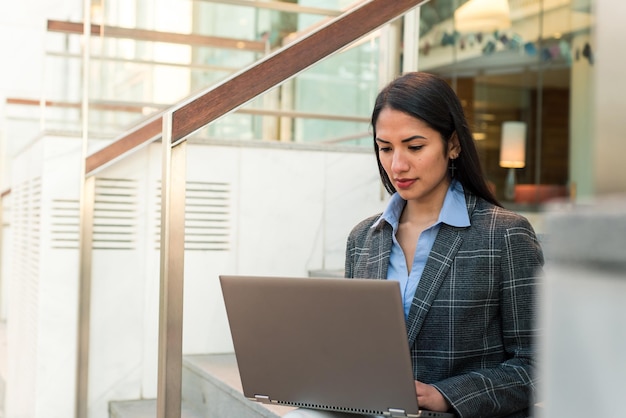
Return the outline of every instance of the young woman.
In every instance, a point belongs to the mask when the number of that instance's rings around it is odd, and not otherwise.
[[[460,417],[525,417],[529,415],[536,387],[534,343],[537,280],[542,274],[543,254],[533,229],[524,217],[502,208],[485,181],[474,142],[458,97],[445,81],[430,74],[419,72],[404,75],[386,86],[377,97],[372,116],[374,144],[381,179],[391,198],[384,212],[360,222],[348,237],[345,277],[398,280],[402,292],[417,396],[421,408],[437,411],[452,411]]]

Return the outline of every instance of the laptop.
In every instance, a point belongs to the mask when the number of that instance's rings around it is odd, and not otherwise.
[[[244,395],[253,401],[312,409],[394,417],[454,417],[453,414],[422,410],[418,408],[399,285],[396,281],[360,279],[238,276],[221,275],[220,281]]]

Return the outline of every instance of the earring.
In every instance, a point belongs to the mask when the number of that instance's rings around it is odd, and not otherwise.
[[[455,159],[458,157],[456,156],[450,159],[449,171],[450,169],[451,178],[454,178],[455,176],[455,170],[457,169],[455,165]]]

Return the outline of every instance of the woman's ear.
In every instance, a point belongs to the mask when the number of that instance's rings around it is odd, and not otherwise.
[[[455,131],[450,138],[448,142],[448,155],[453,158],[457,158],[461,151],[461,148],[459,139],[457,134],[456,131]]]

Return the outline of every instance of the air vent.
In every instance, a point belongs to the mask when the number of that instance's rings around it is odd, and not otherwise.
[[[16,328],[9,336],[9,340],[19,351],[15,364],[22,387],[36,389],[35,385],[38,367],[37,361],[33,361],[40,352],[39,329],[41,323],[40,294],[41,288],[40,283],[43,278],[40,266],[41,240],[40,227],[41,203],[41,178],[35,178],[23,182],[13,187],[11,193],[11,217],[12,243],[11,262],[12,266],[10,279],[10,302],[8,306],[8,316],[11,322],[16,324]]]
[[[19,184],[12,192],[12,225],[14,240],[14,246],[16,253],[16,274],[23,279],[30,277],[34,278],[38,275],[39,263],[41,199],[41,179],[38,177]]]
[[[95,195],[93,229],[93,248],[100,250],[131,250],[136,248],[137,234],[137,180],[106,178],[95,178]]]
[[[230,247],[230,221],[231,216],[230,205],[230,184],[219,182],[187,182],[186,187],[185,233],[185,250],[220,251],[228,251]],[[160,242],[161,188],[159,183],[157,194],[156,248],[160,250]]]
[[[51,247],[54,249],[75,249],[79,248],[79,214],[80,216],[79,201],[76,199],[52,199],[51,238]]]
[[[311,403],[281,401],[277,401],[278,404],[313,409],[320,409],[332,411],[344,412],[360,414],[372,415],[376,415],[380,416],[384,415],[384,411],[379,411],[366,409],[354,408],[341,407],[337,406],[323,405]]]

